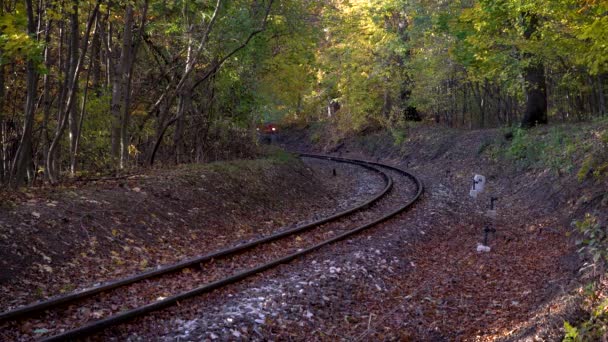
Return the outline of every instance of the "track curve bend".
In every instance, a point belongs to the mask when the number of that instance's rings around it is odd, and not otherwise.
[[[247,265],[255,258],[247,255],[250,251],[272,242],[293,237],[297,235],[297,239],[302,240],[301,236],[313,244],[294,250],[286,248],[283,255],[270,260],[265,260],[260,264],[256,264],[226,276],[211,280],[202,285],[162,299],[148,298],[147,303],[119,312],[96,321],[90,321],[79,327],[70,326],[58,335],[46,337],[45,341],[55,341],[81,338],[111,326],[125,322],[136,317],[174,305],[188,298],[218,289],[287,262],[358,233],[389,219],[411,207],[420,197],[423,191],[423,184],[417,177],[397,167],[375,162],[311,154],[299,153],[300,157],[322,159],[342,163],[348,163],[358,165],[381,175],[385,184],[384,188],[364,203],[316,221],[290,229],[284,230],[266,237],[154,270],[146,272],[67,295],[53,298],[9,311],[0,314],[0,323],[7,322],[13,328],[17,328],[20,320],[26,320],[30,317],[45,315],[54,310],[66,310],[69,303],[71,309],[81,302],[116,291],[120,291],[127,287],[140,285],[143,280],[176,274],[180,270],[198,266],[202,267],[225,258],[233,258],[232,263],[239,258],[248,261],[241,264]],[[314,238],[310,237],[321,226],[332,223],[372,206],[387,195],[393,188],[393,178],[381,169],[387,169],[409,178],[414,185],[413,196],[406,202],[398,205],[387,213],[354,228],[338,228],[332,237],[319,240],[319,236],[326,234],[321,232]]]

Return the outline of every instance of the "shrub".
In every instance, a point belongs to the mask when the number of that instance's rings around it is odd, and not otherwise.
[[[406,132],[404,129],[400,128],[395,128],[390,130],[393,140],[393,144],[398,147],[402,145],[405,142],[406,138]]]
[[[594,276],[604,273],[608,259],[608,233],[605,227],[600,224],[598,218],[588,213],[582,221],[575,221],[574,225],[582,237],[575,242],[579,247],[579,253],[591,259],[585,264],[583,270],[592,268]]]
[[[564,341],[574,342],[585,341],[593,341],[602,340],[608,333],[608,299],[598,300],[602,297],[598,295],[601,291],[602,278],[605,278],[606,266],[608,263],[608,233],[605,228],[599,222],[598,218],[588,213],[582,221],[575,221],[574,225],[581,234],[582,238],[576,241],[577,245],[581,246],[578,252],[588,258],[588,260],[581,271],[590,270],[593,280],[585,289],[585,307],[589,308],[590,314],[588,319],[575,326],[568,322],[564,322],[564,328],[565,332]]]
[[[577,174],[579,181],[582,181],[591,175],[596,179],[602,179],[608,175],[608,128],[602,131],[594,133],[594,138],[598,140],[595,150],[589,153],[584,160]]]
[[[547,168],[556,171],[559,175],[563,172],[571,172],[574,167],[574,158],[578,150],[582,147],[586,149],[581,140],[571,135],[565,133],[563,129],[555,127],[545,134],[533,134],[534,131],[526,130],[519,128],[515,129],[512,134],[513,136],[511,144],[506,150],[505,154],[507,158],[513,160],[519,167],[532,167]]]
[[[603,340],[608,333],[608,299],[595,307],[591,314],[591,317],[586,321],[577,326],[573,326],[568,322],[564,322],[565,335],[563,341],[572,342],[597,341]]]

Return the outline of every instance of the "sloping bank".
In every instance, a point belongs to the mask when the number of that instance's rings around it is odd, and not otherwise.
[[[356,190],[357,183],[348,172],[338,172],[338,177],[324,177],[332,173],[332,169],[324,170],[321,164],[309,167],[293,156],[275,151],[270,157],[254,160],[242,160],[201,165],[187,165],[172,169],[156,170],[122,179],[100,181],[78,186],[26,190],[20,193],[2,194],[0,204],[0,288],[3,294],[0,306],[4,309],[115,278],[205,253],[255,237],[265,235],[282,226],[296,223],[328,210]]]
[[[605,275],[608,245],[604,237],[608,216],[608,121],[541,127],[527,131],[515,129],[498,129],[470,131],[421,126],[391,131],[377,131],[335,139],[336,135],[318,127],[288,132],[281,141],[291,148],[391,162],[420,175],[428,190],[421,208],[428,214],[419,221],[426,227],[426,237],[406,254],[417,264],[425,263],[425,270],[416,269],[396,283],[404,292],[395,295],[408,296],[414,292],[419,294],[410,299],[412,310],[401,308],[393,323],[382,323],[394,331],[401,331],[403,322],[423,328],[408,332],[417,339],[432,338],[431,332],[447,339],[518,340],[537,337],[547,340],[559,340],[567,333],[563,322],[571,322],[583,340],[594,340],[607,325],[606,310],[595,310],[595,316],[589,312],[601,307],[601,299],[606,297],[606,281],[602,284],[600,276]],[[483,227],[489,223],[482,213],[488,209],[490,197],[497,197],[496,234],[490,236],[491,252],[485,256],[476,252],[475,244],[483,241]],[[487,192],[475,201],[468,196],[473,174],[484,174],[488,180]],[[457,303],[438,310],[433,303],[450,303],[459,298]],[[420,283],[427,284],[428,293],[420,290]],[[418,311],[434,314],[421,318]]]

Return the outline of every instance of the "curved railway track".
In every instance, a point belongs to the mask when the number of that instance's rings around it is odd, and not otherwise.
[[[46,342],[82,338],[96,332],[132,319],[176,304],[186,299],[215,290],[295,259],[327,245],[351,236],[387,220],[410,207],[422,195],[423,185],[414,175],[395,167],[379,163],[320,155],[300,154],[301,157],[323,159],[341,163],[355,164],[380,174],[384,181],[384,188],[364,203],[319,220],[275,233],[266,237],[195,258],[70,294],[56,297],[8,311],[0,314],[0,338],[9,330],[14,332],[10,336],[25,340],[37,338],[31,334],[16,333],[25,331],[29,321],[53,323],[57,328],[49,332],[57,335],[42,337]],[[402,191],[407,188],[409,197],[402,203],[389,206],[391,193]],[[399,184],[399,189],[394,189],[393,175],[409,180],[409,185]],[[373,211],[382,211],[379,216]]]

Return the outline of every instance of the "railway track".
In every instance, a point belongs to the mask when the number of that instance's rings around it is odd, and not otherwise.
[[[192,297],[218,289],[292,260],[372,227],[407,209],[419,198],[423,190],[421,182],[414,176],[400,169],[379,163],[318,155],[300,154],[304,158],[314,158],[359,165],[381,175],[384,181],[384,188],[364,203],[319,220],[275,233],[269,236],[195,258],[70,294],[56,297],[12,310],[0,314],[0,338],[27,340],[40,338],[46,341],[56,341],[82,338],[104,329],[173,305]],[[48,326],[55,326],[54,330],[39,330],[37,336],[30,331],[40,322],[46,322]],[[395,177],[399,177],[399,182],[394,182]],[[397,203],[393,203],[396,198],[401,200]]]

